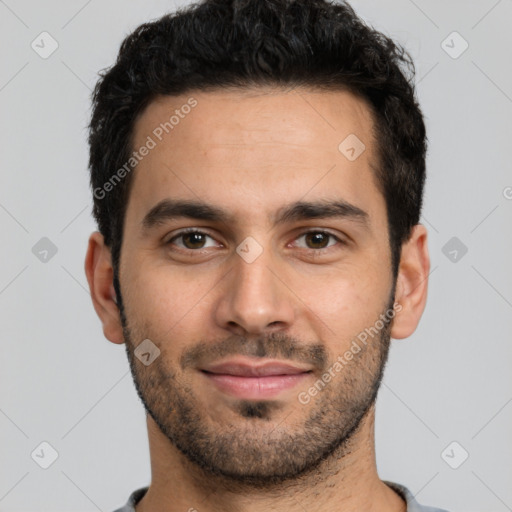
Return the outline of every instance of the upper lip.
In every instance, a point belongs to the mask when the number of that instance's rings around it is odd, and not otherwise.
[[[228,375],[252,377],[279,375],[290,375],[308,372],[311,368],[306,368],[285,362],[275,360],[255,363],[237,361],[233,360],[229,360],[224,362],[203,367],[201,370],[211,373]]]

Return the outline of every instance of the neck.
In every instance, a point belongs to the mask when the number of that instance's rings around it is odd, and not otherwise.
[[[303,509],[309,512],[354,512],[362,510],[370,512],[406,512],[406,505],[402,498],[379,479],[376,468],[374,434],[375,411],[373,406],[348,442],[312,471],[294,480],[262,488],[256,488],[230,481],[216,475],[206,474],[173,446],[148,415],[147,420],[151,459],[152,482],[146,494],[136,507],[136,512],[178,511],[203,512],[260,512],[277,509],[281,512],[295,511]]]

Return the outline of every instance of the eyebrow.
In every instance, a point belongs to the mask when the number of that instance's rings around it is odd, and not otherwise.
[[[274,214],[270,215],[269,221],[275,225],[305,220],[329,218],[338,218],[351,220],[360,223],[364,228],[369,228],[369,217],[368,213],[356,206],[343,200],[321,200],[311,202],[299,201],[283,206]],[[164,199],[155,205],[143,218],[142,223],[144,230],[149,230],[168,221],[180,218],[186,218],[221,223],[232,223],[237,217],[222,208],[201,201],[189,200]]]

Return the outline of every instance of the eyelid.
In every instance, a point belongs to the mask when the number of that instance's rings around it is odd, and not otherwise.
[[[310,248],[300,248],[304,251],[317,254],[322,254],[331,250],[337,246],[335,245],[348,245],[348,241],[341,237],[324,228],[308,228],[299,232],[294,236],[293,241],[298,239],[311,233],[319,233],[327,235],[335,239],[339,243],[327,247],[318,249]],[[197,233],[204,234],[222,245],[222,243],[217,241],[213,235],[212,235],[204,228],[188,227],[190,228],[184,228],[173,235],[169,239],[164,238],[164,244],[166,245],[170,244],[176,239],[189,233]],[[177,247],[179,251],[190,253],[200,253],[208,248],[190,249]]]
[[[204,228],[200,228],[191,227],[187,228],[184,228],[171,236],[170,238],[164,237],[163,241],[165,245],[169,244],[174,240],[180,237],[190,233],[196,233],[203,234],[218,242],[213,235],[212,235]],[[201,249],[194,250],[190,249],[181,249],[183,250],[193,252],[200,252]]]
[[[307,248],[301,248],[302,250],[319,254],[330,251],[336,247],[336,245],[347,245],[348,243],[345,239],[333,233],[329,230],[322,228],[309,228],[305,231],[301,231],[296,237],[295,235],[294,241],[298,239],[311,233],[318,233],[330,236],[331,238],[335,239],[338,244],[331,245],[327,247],[318,249]]]

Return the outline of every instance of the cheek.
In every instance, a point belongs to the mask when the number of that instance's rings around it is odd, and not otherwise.
[[[126,315],[131,326],[144,330],[143,335],[157,339],[197,339],[199,326],[204,325],[206,310],[208,306],[208,290],[212,289],[217,281],[213,275],[206,273],[200,275],[192,270],[183,268],[140,263],[136,265],[137,271],[127,268],[122,281],[123,297],[125,301]]]
[[[387,305],[390,285],[386,269],[376,265],[370,265],[367,259],[364,266],[355,265],[343,269],[307,283],[303,280],[298,292],[299,296],[306,298],[304,312],[309,318],[309,322],[320,327],[321,331],[317,333],[324,341],[331,340],[334,347],[347,343],[360,332],[366,328],[374,325]]]

